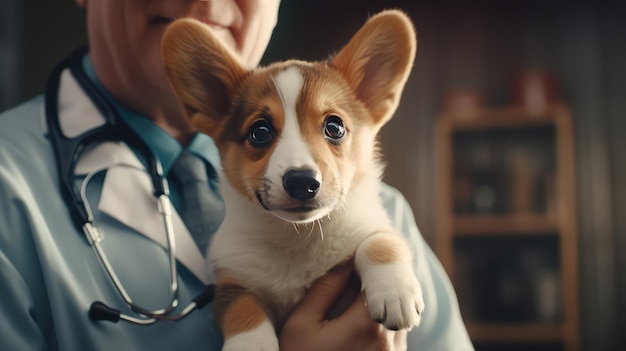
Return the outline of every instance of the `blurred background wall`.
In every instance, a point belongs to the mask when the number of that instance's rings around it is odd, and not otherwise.
[[[616,2],[541,0],[492,1],[430,0],[283,0],[279,23],[263,62],[289,58],[323,59],[340,48],[370,15],[383,8],[401,8],[413,18],[418,32],[419,44],[417,60],[396,116],[383,130],[381,141],[388,166],[385,180],[402,191],[413,208],[425,238],[433,244],[436,227],[435,121],[441,112],[442,99],[447,92],[458,89],[471,89],[481,94],[486,105],[508,105],[512,99],[512,83],[518,73],[531,68],[546,69],[559,77],[561,96],[572,110],[575,127],[575,145],[580,253],[581,331],[584,350],[616,350],[626,344],[626,300],[620,297],[626,296],[626,239],[626,102],[626,12],[623,5]],[[85,43],[84,14],[71,0],[3,0],[0,4],[0,111],[43,91],[48,73],[57,60],[69,53],[74,47]]]

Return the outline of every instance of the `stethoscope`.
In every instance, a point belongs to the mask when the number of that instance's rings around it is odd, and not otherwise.
[[[178,314],[172,314],[178,305],[178,279],[175,254],[176,250],[174,232],[171,218],[172,206],[169,197],[169,187],[159,159],[152,152],[146,143],[135,134],[123,121],[87,75],[82,66],[82,60],[87,50],[83,48],[76,51],[69,57],[60,62],[53,70],[48,81],[45,97],[45,111],[48,130],[56,160],[61,191],[69,209],[72,220],[78,229],[83,231],[88,241],[93,247],[98,257],[114,286],[128,306],[137,316],[125,314],[99,301],[92,302],[88,314],[92,320],[103,320],[115,322],[122,320],[138,325],[150,325],[162,320],[176,321],[181,319],[212,301],[214,293],[214,285],[209,285]],[[103,236],[94,222],[94,216],[86,197],[86,186],[92,178],[98,174],[106,171],[108,167],[94,170],[85,177],[79,189],[74,182],[74,172],[77,163],[87,146],[103,141],[122,141],[129,145],[146,163],[146,169],[152,182],[155,197],[164,223],[170,272],[170,302],[162,308],[156,310],[143,308],[133,301],[116,274],[101,245]],[[104,124],[73,137],[65,136],[60,125],[58,109],[58,103],[61,74],[67,68],[106,121]],[[117,167],[137,167],[123,164]]]

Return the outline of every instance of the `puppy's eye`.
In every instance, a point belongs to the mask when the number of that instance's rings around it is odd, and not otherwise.
[[[267,145],[273,140],[274,136],[273,130],[272,126],[268,120],[264,119],[259,119],[252,124],[249,130],[248,135],[248,139],[251,145],[257,147],[262,147]]]
[[[341,140],[345,136],[346,132],[343,122],[341,118],[335,115],[330,115],[326,120],[324,126],[324,135],[326,139],[333,142],[337,142]]]

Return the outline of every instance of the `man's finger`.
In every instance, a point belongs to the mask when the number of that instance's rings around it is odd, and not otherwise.
[[[352,259],[340,264],[332,269],[326,274],[315,281],[307,293],[294,313],[301,313],[306,314],[317,321],[322,322],[325,318],[329,310],[337,300],[347,286],[350,281],[351,275],[354,269]]]

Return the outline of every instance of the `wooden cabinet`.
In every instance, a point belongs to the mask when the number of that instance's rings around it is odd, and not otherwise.
[[[438,120],[437,132],[438,174],[438,208],[436,250],[456,289],[465,322],[477,350],[562,350],[573,351],[579,349],[579,301],[573,137],[571,116],[567,107],[554,102],[542,111],[530,113],[521,108],[478,108],[470,113],[458,113],[451,109],[443,113]]]

